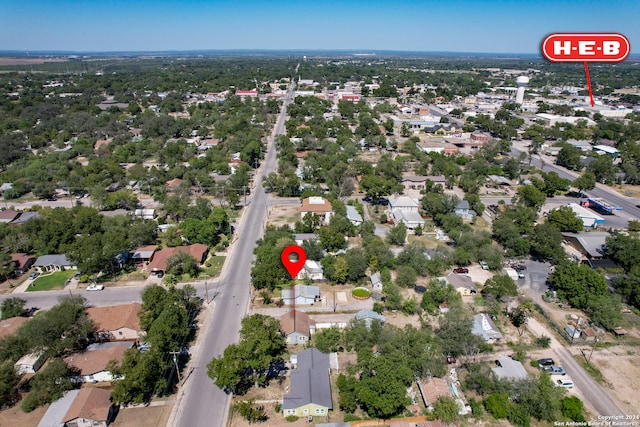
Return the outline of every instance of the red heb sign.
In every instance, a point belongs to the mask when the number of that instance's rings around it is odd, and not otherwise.
[[[546,37],[542,44],[542,53],[549,60],[553,62],[618,62],[623,60],[630,54],[630,44],[627,38],[621,34],[615,33],[555,33]]]

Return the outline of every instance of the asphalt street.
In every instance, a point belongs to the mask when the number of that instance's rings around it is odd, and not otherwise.
[[[640,218],[640,208],[637,207],[640,205],[640,200],[622,195],[609,187],[602,184],[597,184],[595,189],[585,191],[589,197],[600,198],[604,199],[610,203],[623,209],[620,211],[616,211],[613,215],[627,220]],[[546,172],[556,172],[560,177],[574,180],[581,175],[568,170],[553,163],[553,159],[546,156],[533,156],[530,164]],[[527,153],[526,145],[528,141],[520,141],[513,144],[511,153],[514,158],[518,158],[521,153]],[[605,220],[610,217],[605,215]]]
[[[284,133],[284,124],[286,116],[286,107],[292,100],[294,85],[292,85],[271,137],[266,157],[255,179],[255,190],[237,228],[238,237],[230,254],[225,262],[221,276],[213,295],[213,314],[201,330],[196,350],[190,365],[192,372],[180,391],[169,421],[168,426],[209,427],[221,427],[225,426],[231,396],[220,390],[207,375],[207,365],[211,359],[221,355],[227,346],[237,341],[241,320],[248,311],[250,292],[250,267],[256,242],[263,234],[266,222],[269,197],[264,191],[262,184],[262,177],[277,169],[277,161],[274,140],[275,135]]]

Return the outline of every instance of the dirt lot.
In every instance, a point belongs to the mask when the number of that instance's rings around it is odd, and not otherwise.
[[[601,372],[608,386],[604,387],[624,406],[621,409],[625,410],[625,414],[638,414],[638,408],[640,408],[640,395],[637,390],[640,390],[640,365],[638,362],[640,355],[640,349],[632,346],[614,346],[607,349],[599,349],[593,352],[591,359],[591,363],[595,365]],[[571,348],[573,354],[581,354],[578,348]]]
[[[166,425],[172,409],[172,404],[161,406],[135,407],[121,408],[114,422],[110,426],[121,427],[149,427],[164,426]]]
[[[301,205],[275,205],[269,208],[268,217],[268,224],[274,226],[279,227],[286,224],[293,226],[295,222],[299,217],[299,210]]]
[[[17,426],[26,427],[36,427],[48,409],[49,405],[39,408],[29,413],[22,412],[18,403],[17,405],[13,407],[0,412],[0,427],[13,427]]]

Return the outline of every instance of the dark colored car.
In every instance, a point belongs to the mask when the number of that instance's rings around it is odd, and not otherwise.
[[[541,369],[542,368],[546,366],[551,366],[555,365],[555,363],[553,359],[549,358],[538,359],[538,365]]]
[[[456,273],[461,274],[465,274],[469,272],[468,268],[460,267],[459,267],[452,270]]]

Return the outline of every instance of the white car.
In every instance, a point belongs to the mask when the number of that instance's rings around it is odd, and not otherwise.
[[[572,380],[568,375],[567,377],[566,375],[561,378],[553,380],[555,386],[559,387],[563,387],[568,389],[572,389],[574,385]]]
[[[89,285],[86,289],[88,291],[101,291],[104,289],[104,285],[94,283],[94,284]]]
[[[488,264],[484,261],[480,261],[479,263],[482,269],[485,270],[489,270],[489,268]]]

